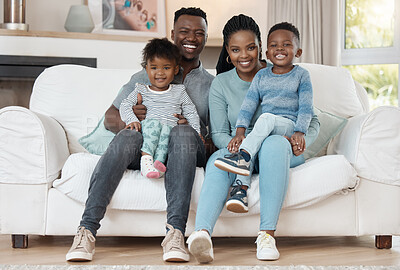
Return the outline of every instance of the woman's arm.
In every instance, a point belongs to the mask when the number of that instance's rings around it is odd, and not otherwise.
[[[228,113],[227,109],[228,105],[224,96],[223,92],[223,88],[217,76],[213,81],[210,88],[209,97],[210,122],[211,130],[211,135],[213,142],[218,149],[226,148],[228,144],[232,138],[231,133],[231,128],[228,117]]]

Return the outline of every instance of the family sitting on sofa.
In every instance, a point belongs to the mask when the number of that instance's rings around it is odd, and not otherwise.
[[[91,261],[95,252],[96,234],[113,195],[126,169],[139,170],[148,178],[158,178],[164,175],[167,205],[166,235],[161,244],[163,248],[163,260],[170,262],[188,262],[190,257],[185,247],[184,238],[196,167],[207,167],[196,215],[195,230],[187,240],[189,252],[201,263],[211,262],[214,257],[211,237],[215,223],[224,207],[233,212],[247,212],[247,191],[251,172],[259,172],[260,198],[260,225],[257,240],[257,259],[262,260],[277,260],[280,256],[275,244],[274,233],[288,186],[289,168],[304,163],[304,149],[311,145],[319,134],[319,121],[313,112],[311,80],[307,70],[293,64],[294,58],[301,55],[299,31],[290,23],[278,23],[268,32],[267,55],[273,66],[261,58],[261,34],[258,26],[252,18],[245,15],[234,16],[226,24],[223,30],[224,42],[217,66],[217,74],[215,78],[204,69],[199,59],[207,39],[207,16],[200,8],[182,8],[175,12],[173,29],[170,34],[174,44],[165,39],[152,39],[143,50],[143,69],[132,76],[129,82],[125,84],[106,113],[104,123],[105,127],[116,134],[97,164],[91,177],[89,190],[84,212],[72,245],[66,256],[67,261]],[[206,166],[207,149],[212,149],[212,143],[219,149],[208,160]],[[226,202],[227,194],[232,186],[230,197]]]

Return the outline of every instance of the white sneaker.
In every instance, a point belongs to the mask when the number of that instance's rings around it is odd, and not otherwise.
[[[153,157],[149,155],[143,155],[141,158],[140,164],[141,174],[146,177],[149,178],[158,178],[160,177],[160,173],[155,169],[153,162]]]
[[[189,251],[196,259],[199,263],[207,263],[213,261],[214,258],[213,249],[211,238],[209,234],[205,231],[194,231],[189,237],[187,240],[188,247]]]
[[[73,243],[70,249],[66,255],[66,260],[69,261],[91,261],[95,252],[95,238],[91,232],[89,230],[82,226],[83,227],[78,227],[78,230],[73,242]]]
[[[185,251],[184,237],[182,233],[179,229],[175,229],[172,225],[168,224],[167,223],[167,227],[169,230],[166,236],[162,242],[161,245],[163,248],[163,260],[167,262],[188,262],[190,258],[190,257],[186,250]]]
[[[257,244],[257,259],[260,260],[275,260],[279,259],[280,254],[276,247],[276,243],[274,238],[270,235],[264,231],[260,231],[257,238],[255,243]]]

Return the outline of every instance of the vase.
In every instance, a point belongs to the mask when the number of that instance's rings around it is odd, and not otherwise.
[[[84,5],[72,5],[69,10],[66,21],[64,27],[68,32],[76,32],[89,33],[93,30],[95,26],[89,9],[88,6]]]

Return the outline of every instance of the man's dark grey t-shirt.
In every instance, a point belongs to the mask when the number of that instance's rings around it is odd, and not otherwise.
[[[207,72],[201,65],[198,68],[191,70],[186,76],[182,83],[182,70],[175,77],[172,83],[185,85],[187,93],[195,105],[200,118],[201,132],[204,138],[208,138],[208,133],[207,128],[209,121],[208,99],[210,86],[214,76]],[[140,83],[149,85],[150,83],[148,76],[144,68],[138,72],[133,75],[128,83],[123,86],[120,92],[117,96],[113,102],[113,104],[118,110],[123,99],[124,99],[134,90],[136,83]]]

